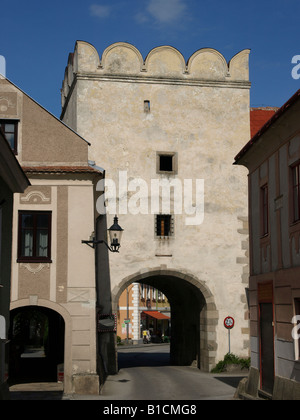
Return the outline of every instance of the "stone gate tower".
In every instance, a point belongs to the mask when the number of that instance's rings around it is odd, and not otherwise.
[[[147,284],[161,290],[171,302],[172,324],[171,361],[175,364],[187,365],[196,361],[200,369],[209,370],[228,352],[227,332],[222,323],[227,316],[235,317],[235,326],[231,333],[231,352],[241,356],[248,356],[248,330],[246,289],[248,280],[247,179],[245,168],[233,166],[234,155],[250,139],[250,131],[248,50],[241,51],[227,63],[223,55],[213,49],[201,49],[194,53],[187,62],[179,51],[169,46],[156,47],[144,58],[134,46],[126,43],[114,43],[104,51],[101,58],[95,48],[87,42],[78,41],[69,57],[62,88],[62,110],[61,119],[91,143],[89,158],[105,169],[107,183],[106,198],[110,198],[106,216],[99,216],[96,234],[98,238],[112,222],[115,211],[124,230],[120,254],[108,254],[106,249],[98,247],[98,272],[99,312],[117,311],[118,299],[123,290],[133,282]],[[114,370],[114,358],[113,339],[101,335],[99,351],[109,372]],[[170,198],[170,208],[162,206],[161,197]],[[169,196],[164,196],[163,188],[157,188],[157,184],[169,187]],[[139,325],[134,325],[135,333],[139,334]],[[157,190],[159,201],[155,201]]]

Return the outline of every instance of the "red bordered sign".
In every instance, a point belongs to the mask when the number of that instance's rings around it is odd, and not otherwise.
[[[117,328],[117,318],[116,314],[112,313],[114,314],[98,314],[98,332],[116,332]]]
[[[234,326],[235,322],[233,317],[228,316],[228,318],[227,316],[224,320],[224,325],[226,329],[232,329]]]

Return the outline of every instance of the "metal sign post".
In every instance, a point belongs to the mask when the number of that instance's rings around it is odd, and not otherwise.
[[[231,329],[234,327],[235,322],[233,317],[232,317],[229,316],[224,319],[224,325],[225,327],[228,331],[228,338],[229,350],[229,354],[231,353],[231,349],[230,334]]]

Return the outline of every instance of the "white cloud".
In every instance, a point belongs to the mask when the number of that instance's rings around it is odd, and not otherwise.
[[[142,12],[140,12],[135,15],[135,20],[136,18],[137,23],[142,24],[147,23],[149,21],[149,17],[144,13]]]
[[[111,8],[108,6],[93,4],[90,7],[90,11],[91,15],[97,17],[101,18],[105,18],[109,16],[111,12]]]
[[[186,0],[149,0],[149,3],[147,7],[147,11],[156,21],[164,24],[173,23],[183,18],[187,9]]]

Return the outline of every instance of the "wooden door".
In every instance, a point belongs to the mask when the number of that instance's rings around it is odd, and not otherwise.
[[[272,303],[260,303],[260,339],[261,347],[260,345],[261,356],[261,374],[262,390],[263,390],[271,394],[273,393],[274,379],[274,348],[273,305]]]

